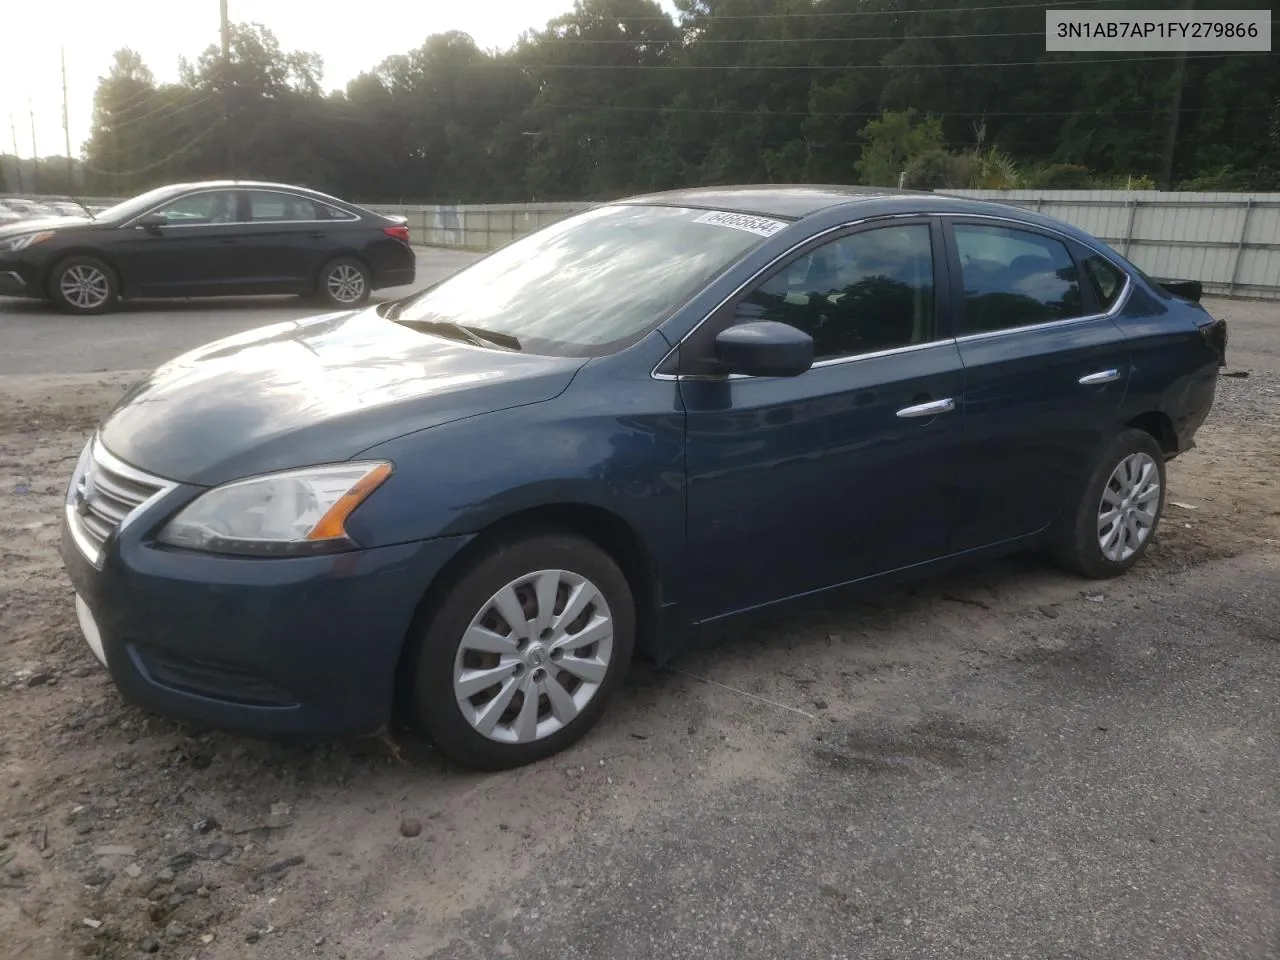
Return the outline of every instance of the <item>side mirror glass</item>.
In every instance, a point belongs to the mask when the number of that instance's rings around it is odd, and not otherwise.
[[[800,375],[811,368],[814,360],[814,343],[809,335],[795,327],[775,321],[749,321],[730,326],[718,334],[715,341],[715,357],[729,372],[758,377],[792,377]]]

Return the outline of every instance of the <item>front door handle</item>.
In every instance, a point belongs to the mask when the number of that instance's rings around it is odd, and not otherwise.
[[[951,397],[907,407],[897,411],[897,417],[904,418],[931,417],[941,413],[950,412],[955,409],[955,402]]]
[[[1093,373],[1083,376],[1079,379],[1078,383],[1082,385],[1094,385],[1103,384],[1115,381],[1120,378],[1120,373],[1118,369],[1111,369]]]

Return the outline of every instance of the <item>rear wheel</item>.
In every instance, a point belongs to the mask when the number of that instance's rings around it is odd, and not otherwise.
[[[72,256],[56,264],[50,275],[49,284],[50,300],[63,312],[80,315],[90,315],[99,314],[111,309],[117,301],[119,293],[118,281],[114,271],[102,261],[88,256]]]
[[[316,294],[320,300],[330,305],[341,307],[352,307],[363,303],[369,298],[371,291],[371,278],[368,270],[359,260],[344,257],[332,260],[323,267],[318,278]]]
[[[596,723],[629,665],[634,644],[635,616],[632,595],[624,574],[607,554],[589,541],[566,534],[543,534],[499,547],[471,567],[447,592],[421,637],[414,686],[415,711],[420,725],[442,751],[461,764],[490,771],[521,766],[557,753],[579,739]]]
[[[1104,579],[1123,574],[1138,561],[1148,548],[1163,512],[1166,482],[1165,459],[1159,443],[1148,432],[1127,427],[1115,437],[1098,458],[1068,520],[1069,526],[1059,538],[1054,551],[1059,562],[1070,570],[1094,579]]]

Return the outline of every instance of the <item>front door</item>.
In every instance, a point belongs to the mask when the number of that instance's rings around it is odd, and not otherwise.
[[[113,232],[110,251],[120,268],[126,296],[177,297],[217,295],[243,282],[247,265],[242,240],[244,229],[240,207],[241,193],[235,190],[206,190],[184,196],[155,211],[165,217],[166,224],[153,228],[126,225]]]
[[[965,368],[964,415],[966,447],[959,492],[954,547],[959,550],[990,545],[1044,531],[1066,508],[1093,455],[1114,425],[1129,379],[1130,352],[1124,334],[1106,313],[1123,292],[1123,277],[1098,258],[1086,263],[1088,251],[1052,234],[983,220],[958,220],[948,226],[959,350]]]
[[[963,374],[958,350],[947,334],[943,297],[945,270],[940,228],[924,219],[856,229],[802,250],[721,309],[681,345],[679,390],[687,417],[688,539],[696,618],[703,620],[929,560],[947,553],[962,429],[960,409]],[[805,330],[815,339],[815,367],[794,379],[702,376],[716,333],[728,324],[752,319],[778,320]]]
[[[244,243],[252,251],[251,270],[255,292],[304,292],[314,283],[326,258],[338,245],[334,232],[342,228],[338,218],[351,219],[342,212],[307,198],[281,191],[251,190],[247,192],[249,218],[252,224]]]

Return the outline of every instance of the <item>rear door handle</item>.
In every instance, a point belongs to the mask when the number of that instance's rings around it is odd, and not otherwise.
[[[897,417],[903,418],[931,417],[941,413],[950,412],[955,409],[955,402],[951,397],[907,407],[897,411]]]
[[[1115,381],[1120,378],[1120,373],[1117,368],[1093,373],[1083,376],[1079,379],[1078,383],[1082,385],[1094,385],[1103,384]]]

